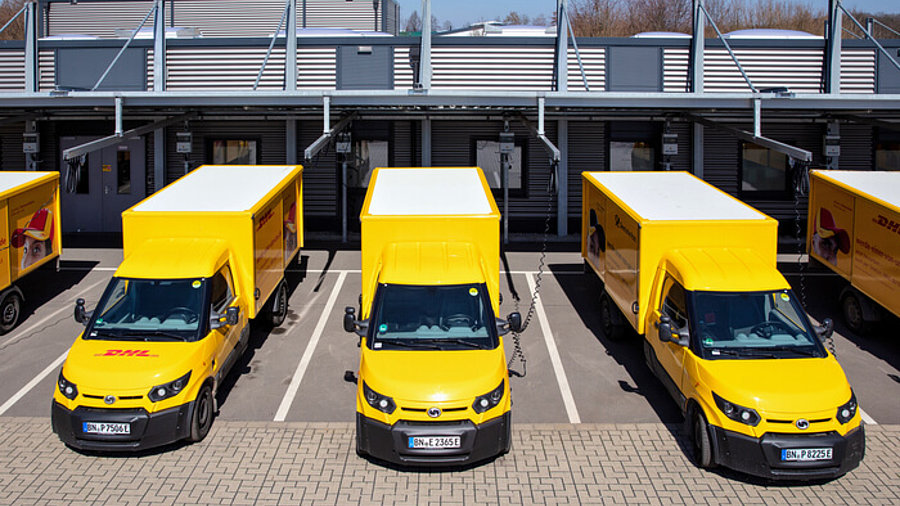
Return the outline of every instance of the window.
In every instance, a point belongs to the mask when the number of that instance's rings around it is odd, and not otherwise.
[[[741,181],[740,194],[755,194],[760,197],[788,197],[789,183],[789,156],[752,143],[742,143]]]
[[[502,189],[502,172],[499,140],[487,139],[473,139],[474,164],[482,169],[490,187],[494,189]],[[525,148],[525,139],[516,139],[514,149],[509,158],[509,174],[508,187],[512,190],[523,190],[523,172]]]
[[[686,329],[688,322],[687,315],[685,290],[680,284],[671,277],[667,277],[664,284],[665,293],[666,293],[661,310],[661,313],[670,317],[673,325],[677,329]]]
[[[228,139],[215,139],[211,141],[212,161],[213,164],[255,165],[258,163],[258,140]]]
[[[227,264],[215,274],[211,281],[211,307],[214,312],[223,313],[233,298],[233,293],[231,288],[232,282],[230,271]]]
[[[386,140],[353,140],[353,157],[348,165],[347,183],[349,187],[358,188],[367,188],[373,170],[378,167],[386,167],[390,166],[389,158],[390,148],[390,143]]]
[[[875,170],[896,171],[900,171],[900,140],[883,140],[876,143],[875,150]]]
[[[131,167],[130,163],[131,159],[129,150],[117,150],[117,194],[131,194]]]
[[[90,194],[90,154],[85,154],[83,163],[80,163],[79,159],[76,159],[71,167],[72,175],[75,179],[75,194]]]
[[[655,150],[651,144],[646,141],[610,141],[609,145],[610,167],[610,171],[650,171],[655,170]]]

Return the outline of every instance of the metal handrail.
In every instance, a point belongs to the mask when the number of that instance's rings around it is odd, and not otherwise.
[[[586,76],[586,74],[574,33],[568,13],[568,9],[564,9],[563,12],[566,18],[566,24],[570,33],[577,60],[581,74],[584,86],[586,91],[590,91],[589,85]],[[568,67],[566,64],[565,72],[568,72]],[[568,90],[559,90],[563,92]]]
[[[840,0],[838,0],[837,7],[841,9],[853,22],[865,35],[868,39],[872,41],[876,46],[899,71],[900,69],[900,64],[890,54],[874,37],[844,6]]]
[[[269,45],[268,49],[259,71],[252,89],[255,91],[258,87],[267,64],[274,47],[276,40],[290,9],[291,1],[287,0],[281,19]]]
[[[106,78],[114,66],[149,18],[155,13],[158,7],[157,3],[154,2],[154,5],[135,30],[134,30],[129,38],[120,50],[90,91],[95,91]],[[156,58],[164,58],[166,55],[155,55]]]
[[[876,18],[868,18],[870,19],[876,24],[880,25],[881,26],[887,30],[898,36],[900,36],[900,32],[894,29],[882,22]]]

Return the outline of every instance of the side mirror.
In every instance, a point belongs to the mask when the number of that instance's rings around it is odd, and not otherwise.
[[[662,342],[672,342],[672,333],[671,318],[666,315],[661,315],[658,322],[656,324],[658,331],[659,340]]]
[[[367,331],[368,326],[368,322],[355,320],[355,309],[349,306],[345,308],[345,313],[343,317],[343,327],[346,332],[353,332],[362,337],[364,337]]]
[[[223,315],[215,312],[210,313],[209,321],[210,329],[213,330],[221,328],[226,326],[227,322],[223,320]]]
[[[690,341],[690,335],[688,329],[681,329],[677,334],[677,340],[672,340],[677,344],[685,347],[689,345]]]
[[[523,331],[522,324],[522,318],[520,312],[511,312],[507,317],[507,322],[508,320],[510,330],[517,333]]]
[[[830,338],[832,336],[834,329],[834,321],[830,318],[826,318],[822,321],[822,325],[815,327],[815,331],[819,338],[823,340]]]
[[[90,319],[92,312],[87,312],[84,306],[86,301],[82,298],[77,298],[74,313],[74,318],[76,322],[86,325]]]
[[[225,320],[228,325],[236,325],[239,321],[240,309],[237,307],[229,307],[226,311]]]

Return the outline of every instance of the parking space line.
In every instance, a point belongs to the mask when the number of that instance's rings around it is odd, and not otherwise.
[[[575,424],[581,423],[580,419],[568,381],[559,354],[539,295],[535,302],[535,311],[538,318],[554,371],[566,410],[569,422]],[[535,288],[535,282],[532,273],[525,273],[526,280],[529,286],[529,292],[534,294]]]
[[[4,349],[30,333],[51,319],[55,317],[60,313],[66,310],[74,310],[74,308],[70,306],[66,306],[56,310],[35,323],[31,326],[5,341],[0,349]],[[82,295],[94,288],[101,283],[109,281],[106,279],[101,279],[81,291]]]
[[[309,342],[299,363],[289,386],[275,415],[274,421],[279,422],[284,422],[288,412],[299,389],[300,383],[311,360],[312,356],[326,324],[347,274],[347,271],[339,271],[338,278],[317,324],[313,332]]]
[[[29,392],[41,381],[59,367],[64,361],[68,353],[68,350],[59,357],[21,389],[0,407],[0,417],[11,407]]]
[[[860,407],[859,410],[861,417],[865,424],[870,425],[878,425],[876,421],[864,411]]]

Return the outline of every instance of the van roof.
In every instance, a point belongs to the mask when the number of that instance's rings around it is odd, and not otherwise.
[[[0,193],[3,193],[25,184],[47,177],[50,172],[20,171],[2,171],[0,174]]]
[[[880,171],[862,171],[829,170],[816,172],[820,175],[832,179],[844,185],[875,198],[895,207],[900,207],[900,172]]]
[[[373,178],[374,183],[367,209],[369,215],[486,215],[497,212],[488,197],[489,191],[479,168],[473,166],[465,168],[378,168]]]
[[[686,172],[585,172],[585,176],[596,184],[604,186],[641,218],[648,220],[674,221],[679,220],[766,220],[767,216],[696,177]]]
[[[257,204],[292,172],[299,166],[293,165],[203,165],[133,207],[131,211],[142,212],[165,211],[170,212],[233,212],[248,211]]]

